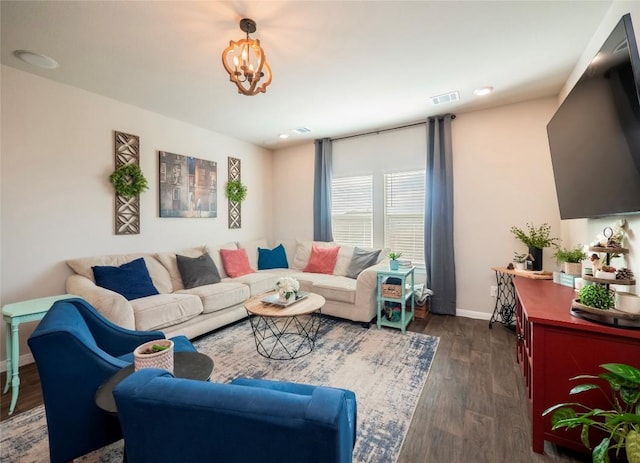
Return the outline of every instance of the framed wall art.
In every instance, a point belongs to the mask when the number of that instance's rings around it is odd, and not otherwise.
[[[217,162],[167,152],[159,151],[159,210],[160,217],[201,218],[217,218]]]

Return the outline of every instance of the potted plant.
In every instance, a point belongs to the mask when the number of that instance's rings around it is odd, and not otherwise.
[[[160,339],[147,342],[137,347],[134,351],[134,371],[144,368],[161,368],[173,373],[174,363],[174,341],[167,339]]]
[[[528,254],[522,253],[514,252],[514,256],[513,261],[515,264],[515,268],[519,270],[524,270],[528,259]]]
[[[579,292],[579,302],[584,305],[604,310],[607,310],[614,306],[615,302],[613,292],[605,285],[596,283],[592,284],[588,284],[582,287]]]
[[[563,263],[563,270],[566,274],[578,276],[582,275],[582,261],[586,259],[587,255],[581,245],[577,245],[576,247],[570,248],[560,247],[558,246],[554,255],[558,264]]]
[[[526,223],[526,231],[513,225],[510,230],[514,236],[528,247],[528,251],[531,256],[532,266],[532,270],[542,270],[542,251],[543,249],[552,245],[559,239],[550,236],[550,227],[547,223],[543,223],[541,226],[537,227],[530,223]]]
[[[389,266],[390,264],[390,270],[398,270],[399,268],[399,264],[398,259],[402,256],[402,252],[393,252],[393,251],[388,254],[388,256],[390,260]]]
[[[299,282],[295,278],[289,277],[282,277],[277,280],[276,284],[279,298],[279,301],[283,303],[290,303],[296,300],[299,289]]]
[[[592,462],[597,463],[609,462],[609,452],[614,449],[617,458],[623,450],[629,463],[640,463],[640,370],[629,365],[614,363],[600,365],[606,372],[596,376],[590,375],[582,375],[571,378],[572,380],[583,379],[605,380],[609,385],[610,405],[609,409],[594,408],[578,403],[562,403],[553,406],[544,411],[543,416],[552,413],[552,429],[567,428],[565,429],[581,428],[581,439],[584,446],[590,449],[589,428],[599,429],[607,434],[592,451]],[[570,394],[577,394],[591,390],[600,390],[604,393],[600,385],[593,383],[585,383],[571,389]]]

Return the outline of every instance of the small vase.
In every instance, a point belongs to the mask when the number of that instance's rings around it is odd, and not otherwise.
[[[524,262],[515,262],[515,268],[518,270],[525,270],[526,263]]]
[[[285,291],[280,291],[278,294],[279,298],[279,302],[283,303],[284,304],[288,304],[294,302],[296,299],[296,293],[292,291],[290,292],[289,293],[289,297],[287,297],[287,292]]]
[[[564,272],[569,275],[577,276],[581,276],[582,272],[582,264],[580,263],[576,263],[564,262]]]
[[[529,249],[529,254],[533,257],[533,261],[531,263],[531,270],[536,271],[541,271],[543,266],[543,249],[539,248],[531,247]]]
[[[390,259],[389,266],[390,270],[397,271],[399,268],[399,264],[398,260],[394,259],[392,259],[391,261]]]
[[[134,370],[137,371],[144,368],[158,368],[166,370],[172,373],[174,372],[174,345],[173,341],[166,339],[160,339],[147,342],[137,347],[134,351]],[[168,348],[157,352],[150,352],[153,345],[160,345]]]

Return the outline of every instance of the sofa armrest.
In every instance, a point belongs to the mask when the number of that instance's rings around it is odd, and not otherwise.
[[[365,307],[373,308],[374,312],[378,309],[375,309],[377,302],[377,271],[379,270],[388,268],[388,260],[386,260],[367,268],[359,274],[356,283],[356,298],[355,305]]]
[[[78,274],[75,274],[68,277],[66,283],[66,292],[79,296],[88,302],[106,318],[117,325],[131,330],[135,330],[135,318],[133,308],[127,299],[121,295],[113,291],[100,287],[88,278]]]

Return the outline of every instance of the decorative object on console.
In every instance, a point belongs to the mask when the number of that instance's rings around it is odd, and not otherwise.
[[[228,181],[226,191],[228,199],[228,229],[237,229],[241,228],[241,203],[246,197],[246,188],[241,182],[241,160],[233,157],[228,157]],[[239,185],[245,188],[236,188],[232,185]],[[230,192],[232,196],[228,196]],[[231,183],[231,188],[228,187]]]
[[[558,246],[554,255],[558,264],[562,263],[564,273],[576,276],[580,276],[582,273],[582,261],[586,259],[587,255],[582,246],[579,244],[571,248],[562,247]]]
[[[514,256],[513,261],[515,264],[515,268],[519,270],[523,270],[525,269],[527,260],[529,260],[529,254],[514,252]]]
[[[300,286],[298,281],[294,278],[290,277],[282,277],[277,280],[276,285],[280,302],[288,303],[296,299]]]
[[[614,298],[613,293],[607,286],[598,284],[589,284],[584,286],[579,292],[579,300],[581,304],[599,309],[607,310],[614,306]]]
[[[140,233],[140,209],[139,194],[148,188],[147,182],[139,167],[139,136],[114,131],[114,151],[115,171],[110,175],[110,180],[115,189],[115,235],[128,235]]]
[[[161,151],[159,151],[159,193],[160,217],[199,218],[217,218],[217,162]]]
[[[390,270],[398,270],[399,268],[399,264],[398,259],[402,256],[402,252],[393,252],[393,251],[388,254],[389,260],[390,258],[389,266]]]
[[[581,436],[583,445],[590,450],[589,431],[590,427],[604,431],[606,435],[592,451],[592,462],[597,463],[608,462],[613,455],[608,454],[614,449],[616,457],[620,456],[621,450],[625,450],[628,463],[640,463],[640,425],[638,411],[640,407],[640,370],[630,365],[609,363],[600,365],[606,372],[596,376],[590,375],[580,375],[570,379],[593,379],[599,381],[606,381],[609,385],[611,398],[610,402],[610,409],[600,409],[574,402],[557,404],[544,411],[543,416],[553,412],[552,418],[553,430],[564,428],[570,429],[578,427],[582,428]],[[602,390],[601,385],[594,383],[587,383],[576,386],[570,390],[571,395],[593,390]]]
[[[221,249],[219,250],[225,271],[229,277],[234,278],[256,272],[250,265],[245,248],[241,248],[236,250],[226,249]]]
[[[168,339],[160,339],[147,342],[139,346],[133,351],[134,359],[134,370],[137,371],[144,368],[158,368],[166,370],[173,373],[174,369],[174,344],[172,340]]]
[[[272,82],[272,73],[263,50],[258,39],[251,39],[248,34],[256,32],[257,28],[255,21],[248,18],[243,18],[240,22],[240,29],[246,33],[246,38],[238,41],[230,41],[228,47],[223,51],[222,60],[224,66],[230,77],[230,81],[236,84],[239,93],[247,96],[251,96],[266,92],[266,87]]]
[[[616,309],[626,313],[635,314],[640,314],[640,296],[632,293],[620,291],[616,291],[615,296],[615,305]]]
[[[536,227],[531,223],[526,223],[527,231],[513,225],[510,230],[514,236],[528,247],[528,251],[531,257],[530,262],[531,267],[530,270],[538,271],[542,270],[543,260],[542,260],[544,248],[552,246],[559,238],[551,237],[550,231],[550,227],[547,223],[543,223],[540,227]]]

